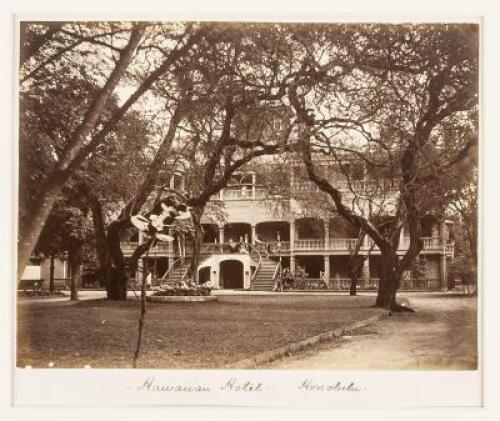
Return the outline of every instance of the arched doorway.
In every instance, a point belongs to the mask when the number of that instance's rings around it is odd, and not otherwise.
[[[244,267],[242,262],[237,260],[225,260],[220,263],[220,284],[222,288],[227,289],[241,289],[245,287],[243,283],[244,279],[243,277]]]

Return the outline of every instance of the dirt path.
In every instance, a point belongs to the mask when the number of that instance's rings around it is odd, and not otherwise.
[[[347,336],[335,343],[326,343],[314,348],[276,361],[260,368],[269,369],[325,369],[372,370],[410,370],[414,369],[447,370],[475,369],[477,365],[477,308],[476,299],[471,297],[435,295],[422,295],[407,295],[417,313],[398,314],[359,331],[352,336]]]

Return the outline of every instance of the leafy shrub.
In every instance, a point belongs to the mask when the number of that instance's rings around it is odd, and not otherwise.
[[[175,286],[163,285],[154,289],[153,296],[209,296],[211,293],[211,288],[203,285],[197,286],[177,285]]]

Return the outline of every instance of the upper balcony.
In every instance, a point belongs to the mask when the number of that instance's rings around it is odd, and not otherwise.
[[[341,180],[332,183],[335,188],[346,194],[356,193],[362,195],[377,195],[392,194],[396,192],[398,188],[398,179],[388,179],[383,181],[373,180],[355,180],[351,181]],[[246,201],[244,200],[256,201],[266,199],[271,199],[274,197],[266,186],[248,184],[247,185],[229,186],[212,196],[210,200],[219,201]],[[294,181],[291,185],[291,189],[295,194],[315,192],[319,191],[318,186],[310,181]]]
[[[211,200],[216,201],[233,201],[250,200],[255,201],[269,198],[270,196],[267,188],[262,186],[255,186],[249,185],[247,186],[230,187],[220,190],[219,194],[212,195]]]
[[[382,180],[336,180],[334,181],[330,180],[332,186],[344,193],[352,193],[368,195],[371,194],[381,194],[393,193],[397,191],[399,180],[397,179],[386,179]],[[315,192],[319,191],[319,187],[311,181],[294,181],[292,185],[295,192]]]
[[[293,251],[294,253],[315,254],[330,254],[328,253],[348,254],[356,247],[357,238],[332,238],[327,241],[323,239],[301,239],[295,240],[292,244],[288,241],[275,242],[271,244],[273,252],[289,255]],[[449,242],[443,243],[439,238],[433,237],[422,237],[423,245],[422,252],[427,253],[453,255],[454,251],[454,242]],[[230,253],[229,243],[203,243],[201,253],[206,255],[211,254]],[[153,257],[157,256],[172,257],[176,254],[173,243],[159,243],[150,252],[149,256]],[[367,239],[360,248],[361,253],[366,253],[370,250],[377,255],[380,251],[376,244],[372,250],[373,240]],[[122,250],[126,256],[130,256],[138,245],[136,242],[122,242]],[[403,252],[409,248],[409,238],[405,237],[399,246],[399,251]],[[258,244],[254,246],[261,252],[265,252],[265,244]],[[192,249],[189,244],[186,247],[186,255],[192,254]]]

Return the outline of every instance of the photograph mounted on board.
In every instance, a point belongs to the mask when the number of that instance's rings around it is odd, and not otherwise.
[[[89,368],[335,370],[478,370],[478,317],[479,25],[468,23],[314,23],[94,21],[20,21],[19,26],[19,186],[16,361],[17,368]]]

